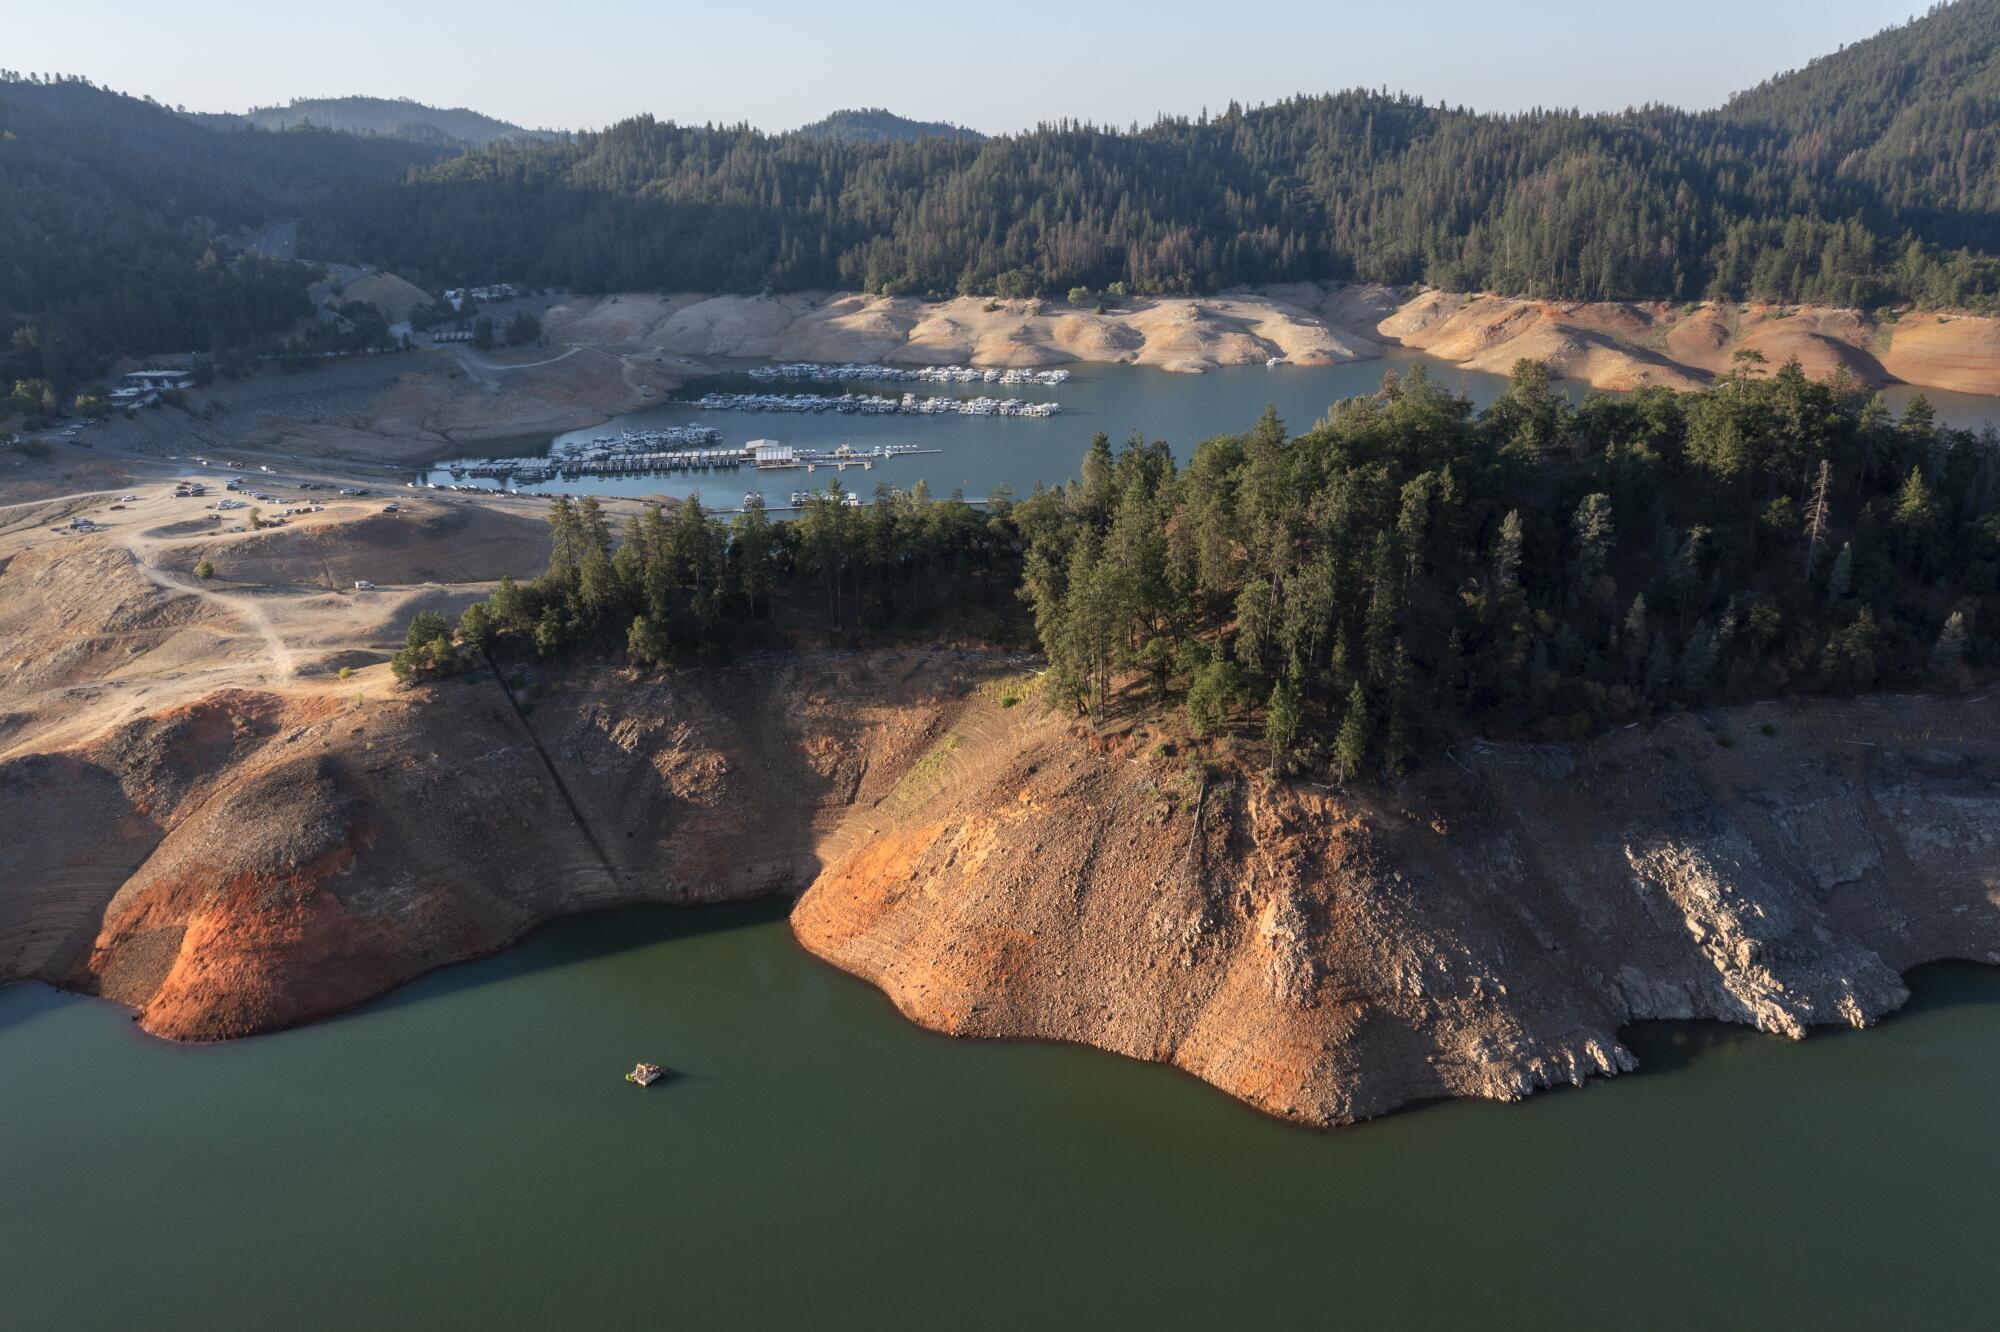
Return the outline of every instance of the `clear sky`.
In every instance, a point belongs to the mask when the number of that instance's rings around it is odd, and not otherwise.
[[[272,0],[87,0],[81,5],[10,5],[0,66],[84,75],[101,84],[199,110],[236,110],[303,97],[359,93],[470,107],[530,126],[595,127],[641,112],[684,122],[741,122],[786,129],[840,107],[880,105],[915,118],[951,120],[994,133],[1064,116],[1112,124],[1356,86],[1391,88],[1485,110],[1516,110],[1538,105],[1609,109],[1656,100],[1695,109],[1913,15],[1924,0],[1375,0],[1263,0],[966,4],[959,0],[754,0],[750,2],[347,0],[316,6]]]

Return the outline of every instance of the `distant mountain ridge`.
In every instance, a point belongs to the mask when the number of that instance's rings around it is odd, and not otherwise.
[[[1298,281],[1352,281],[1559,300],[1721,302],[2000,312],[2000,0],[1961,0],[1767,82],[1715,111],[1648,106],[1605,115],[1546,109],[1519,115],[1482,114],[1417,97],[1354,89],[1115,129],[1061,118],[1015,134],[967,140],[877,109],[842,112],[788,134],[636,117],[562,142],[454,157],[388,185],[335,199],[301,220],[314,252],[357,255],[431,286],[472,282],[497,271],[572,290],[859,290],[888,295],[1045,295],[1079,288],[1167,296]]]
[[[296,219],[302,254],[369,262],[432,289],[504,278],[586,292],[864,290],[879,294],[1024,296],[1120,286],[1132,295],[1182,295],[1293,281],[1353,281],[1547,299],[1701,301],[2000,312],[2000,0],[1960,0],[1758,85],[1718,109],[1485,115],[1406,95],[1350,90],[1119,129],[1065,120],[995,137],[878,108],[845,109],[788,133],[633,117],[596,131],[540,133],[467,109],[372,97],[305,99],[235,115],[193,116],[71,76],[0,74],[0,373],[69,381],[114,353],[246,344],[289,316],[271,288],[299,278],[230,260],[244,235],[276,219]]]
[[[795,130],[796,135],[812,139],[828,140],[845,144],[874,144],[911,141],[935,137],[982,141],[988,137],[976,131],[946,122],[920,122],[897,115],[883,108],[840,109],[824,118]]]
[[[426,145],[480,147],[504,140],[524,141],[556,137],[550,130],[532,130],[464,107],[438,108],[407,98],[386,98],[352,95],[332,98],[298,98],[283,106],[253,108],[246,112],[198,114],[196,118],[213,126],[246,125],[265,130],[285,130],[306,126],[359,135],[397,139]]]

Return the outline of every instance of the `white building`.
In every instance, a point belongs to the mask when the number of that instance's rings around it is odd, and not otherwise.
[[[193,385],[193,372],[186,370],[139,370],[125,374],[122,378],[126,387],[142,390],[153,390],[157,391],[185,389]]]
[[[446,289],[443,296],[454,310],[462,310],[468,294],[475,301],[483,303],[511,299],[518,294],[515,285],[507,282],[478,287]]]

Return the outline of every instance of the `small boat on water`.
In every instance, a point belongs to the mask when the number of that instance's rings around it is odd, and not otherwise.
[[[665,1076],[665,1070],[658,1065],[642,1062],[637,1064],[633,1070],[625,1075],[626,1080],[642,1087],[646,1087]]]

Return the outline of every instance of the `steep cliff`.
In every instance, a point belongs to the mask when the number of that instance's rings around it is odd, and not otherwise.
[[[574,683],[537,679],[517,693],[552,691],[519,707],[491,676],[383,698],[348,697],[340,689],[230,690],[126,722],[84,746],[0,762],[0,823],[34,831],[0,847],[0,981],[33,975],[103,994],[138,1009],[146,1030],[182,1039],[218,1039],[289,1026],[351,1007],[435,966],[495,951],[553,916],[640,902],[709,902],[801,888],[814,876],[816,844],[841,811],[926,747],[965,690],[949,653],[797,656],[638,682],[607,673]]]
[[[1904,1002],[1899,970],[1943,956],[2000,963],[2000,734],[1992,702],[1884,699],[1840,705],[1756,708],[1621,733],[1580,750],[1482,744],[1388,796],[1364,797],[1225,771],[1192,772],[1137,733],[1089,743],[1052,718],[970,712],[947,741],[921,796],[876,807],[829,845],[828,866],[792,916],[805,947],[883,988],[911,1020],[951,1034],[1065,1039],[1179,1066],[1268,1112],[1315,1124],[1343,1123],[1442,1095],[1504,1098],[1633,1067],[1617,1029],[1639,1018],[1718,1018],[1797,1038],[1815,1023],[1865,1025]]]

